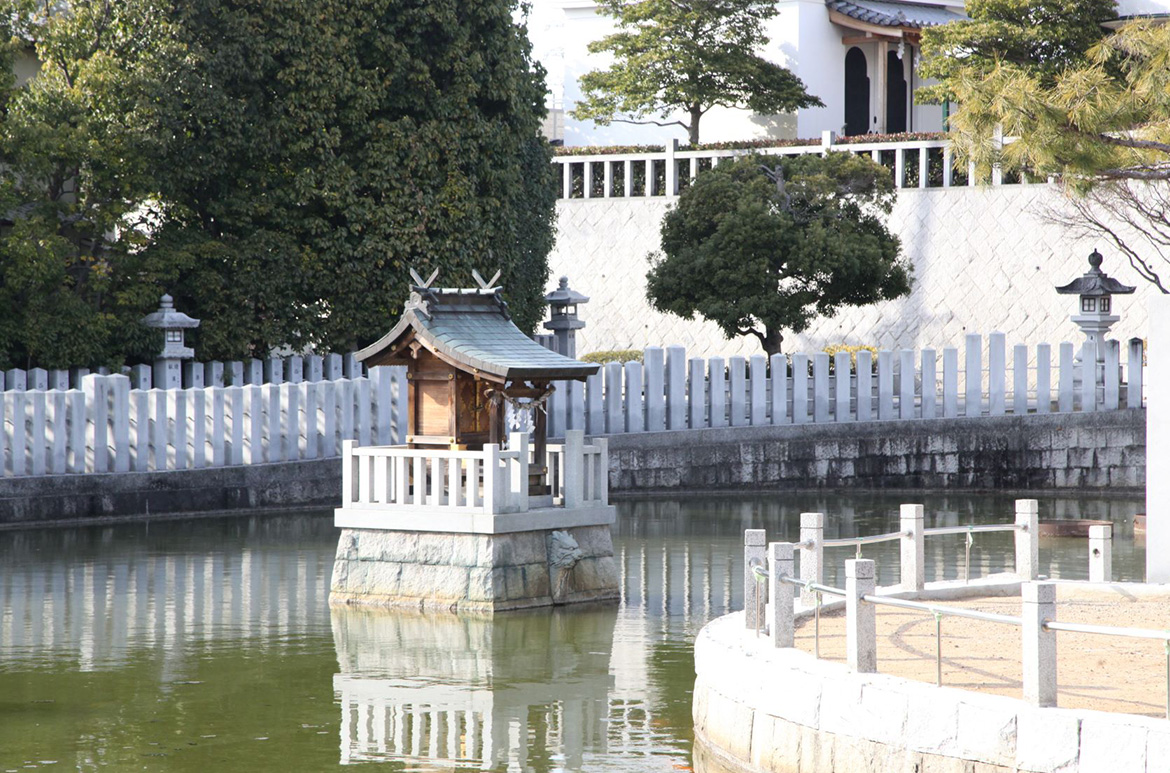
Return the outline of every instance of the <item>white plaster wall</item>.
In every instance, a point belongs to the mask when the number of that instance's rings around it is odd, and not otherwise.
[[[714,108],[701,120],[702,140],[711,142],[766,138],[818,138],[823,130],[840,131],[844,121],[844,54],[847,49],[840,40],[849,31],[830,22],[823,0],[783,0],[777,4],[778,14],[765,25],[768,41],[761,54],[789,68],[804,81],[809,92],[821,98],[826,107],[805,109],[795,115],[759,116],[743,109]],[[614,123],[603,128],[590,121],[578,121],[566,115],[581,97],[578,79],[586,72],[609,65],[608,56],[589,54],[587,44],[615,31],[612,20],[597,12],[597,6],[589,0],[534,0],[527,23],[535,57],[547,70],[548,101],[552,109],[565,111],[562,137],[566,145],[660,144],[671,136],[685,142],[687,134],[684,128]],[[934,131],[941,129],[941,109],[936,106],[913,106],[913,130]],[[873,66],[873,46],[866,46],[874,92],[871,98],[872,111],[878,104]],[[664,120],[685,119],[678,113]]]
[[[1044,209],[1061,204],[1063,194],[1053,186],[1004,186],[901,191],[890,222],[915,270],[915,288],[907,298],[841,312],[835,317],[816,321],[803,335],[786,337],[785,351],[814,351],[832,343],[867,344],[886,349],[961,346],[964,333],[1005,332],[1009,344],[1080,341],[1080,333],[1068,319],[1076,301],[1053,290],[1087,271],[1087,255],[1097,246],[1105,256],[1104,270],[1122,281],[1139,287],[1136,295],[1114,299],[1122,319],[1111,332],[1114,338],[1146,337],[1147,299],[1156,293],[1105,242],[1076,238],[1045,218]],[[588,326],[578,334],[578,351],[682,344],[692,356],[750,354],[760,351],[754,338],[725,339],[716,326],[701,320],[684,320],[653,311],[644,297],[648,255],[658,249],[660,221],[674,199],[559,200],[557,244],[551,256],[550,291],[560,275],[569,275],[572,287],[592,298],[580,311]]]

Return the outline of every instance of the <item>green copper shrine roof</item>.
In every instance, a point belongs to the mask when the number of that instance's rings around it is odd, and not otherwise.
[[[584,379],[598,371],[599,365],[574,360],[547,349],[528,337],[512,322],[498,287],[488,290],[462,289],[434,289],[415,286],[401,319],[385,336],[357,353],[358,359],[372,366],[401,361],[389,356],[403,337],[412,332],[424,346],[444,358],[469,370],[475,370],[509,380],[536,380]]]

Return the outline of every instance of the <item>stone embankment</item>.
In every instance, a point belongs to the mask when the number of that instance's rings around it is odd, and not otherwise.
[[[1137,493],[1145,489],[1146,409],[1128,409],[1108,412],[830,424],[725,428],[617,435],[610,437],[610,490],[629,493],[752,488],[893,488],[916,489],[1090,490]]]

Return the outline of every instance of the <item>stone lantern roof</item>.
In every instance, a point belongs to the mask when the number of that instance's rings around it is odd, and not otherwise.
[[[1124,294],[1134,294],[1136,287],[1123,285],[1118,281],[1104,273],[1100,267],[1104,257],[1095,249],[1089,257],[1090,270],[1080,277],[1065,285],[1056,287],[1057,293],[1093,297],[1100,297]]]
[[[557,289],[545,295],[545,301],[551,306],[557,307],[558,306],[563,307],[568,305],[589,303],[590,298],[568,287],[568,276],[562,276],[559,281],[559,285]]]
[[[165,293],[160,300],[160,306],[158,310],[142,318],[141,323],[148,327],[166,329],[189,328],[196,328],[200,326],[200,320],[192,318],[186,314],[175,310],[173,302],[173,297]]]

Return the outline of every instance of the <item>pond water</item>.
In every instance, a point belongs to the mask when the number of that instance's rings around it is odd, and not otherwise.
[[[0,532],[0,772],[36,769],[190,771],[330,770],[351,763],[381,763],[386,770],[671,771],[691,769],[692,639],[707,620],[742,606],[742,531],[764,527],[772,540],[797,538],[800,511],[826,511],[826,537],[874,534],[895,529],[900,501],[925,503],[928,526],[1012,521],[1013,503],[1005,496],[777,495],[620,502],[614,545],[622,572],[621,604],[497,615],[495,619],[330,608],[326,599],[336,537],[330,514],[250,517],[65,529]],[[1132,539],[1132,516],[1144,509],[1141,501],[1121,499],[1041,500],[1041,518],[1105,518],[1115,522],[1114,572],[1121,580],[1141,577],[1144,547]],[[1087,577],[1086,541],[1056,538],[1041,544],[1041,573],[1068,578]],[[1011,534],[978,534],[972,552],[972,576],[1011,568]],[[960,576],[964,544],[959,536],[931,538],[927,545],[927,578]],[[878,563],[883,584],[897,581],[895,544],[865,549]],[[828,553],[830,584],[854,550],[842,548]]]

